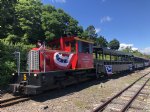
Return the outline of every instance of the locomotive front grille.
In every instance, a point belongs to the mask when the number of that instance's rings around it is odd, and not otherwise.
[[[28,63],[28,65],[27,69],[30,70],[39,70],[39,51],[31,50],[28,55],[27,65]]]

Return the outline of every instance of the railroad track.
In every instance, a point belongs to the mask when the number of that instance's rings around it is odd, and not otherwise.
[[[0,101],[0,108],[3,108],[11,106],[19,103],[27,101],[33,99],[40,97],[43,97],[44,94],[49,94],[47,92],[45,93],[34,96],[29,96],[31,97],[27,96],[19,96],[8,99],[7,99]],[[101,106],[103,107],[98,107],[92,111],[95,112],[101,111],[114,99],[108,99],[110,100],[106,102],[102,105]],[[138,80],[133,83],[131,83],[133,84],[129,86],[125,89],[131,88],[130,87],[140,80],[148,75],[148,73],[146,74],[138,79]],[[115,95],[114,98],[117,98],[119,96]],[[118,93],[121,94],[121,93],[122,92]],[[125,91],[124,89],[123,91]]]
[[[106,112],[125,112],[129,110],[129,109],[134,110],[131,112],[136,111],[138,111],[143,110],[142,106],[142,102],[145,99],[141,99],[143,100],[141,101],[137,100],[138,97],[142,96],[146,96],[145,97],[149,95],[149,93],[143,91],[149,86],[150,86],[150,85],[146,84],[150,81],[150,72],[148,73],[147,73],[141,77],[139,78],[131,84],[124,89],[119,92],[112,97],[107,100],[103,101],[103,103],[97,107],[92,110],[92,112],[103,112],[101,111]],[[136,99],[138,102],[138,106],[133,106],[133,105],[136,101]],[[140,104],[141,102],[141,106]]]
[[[22,96],[18,96],[16,97],[15,97],[7,99],[0,101],[0,108],[2,108],[10,106],[17,104],[21,102],[24,102],[30,100],[30,97]]]

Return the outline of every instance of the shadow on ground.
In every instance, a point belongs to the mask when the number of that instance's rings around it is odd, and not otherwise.
[[[47,100],[58,98],[62,96],[69,95],[75,94],[74,93],[82,90],[86,88],[90,87],[94,85],[98,85],[99,84],[104,83],[112,79],[117,79],[121,77],[123,77],[131,74],[129,72],[125,72],[123,73],[115,74],[112,76],[108,78],[109,77],[105,78],[107,77],[103,77],[99,79],[91,79],[83,82],[77,83],[79,84],[74,84],[66,87],[62,89],[57,89],[46,91],[42,94],[36,96],[30,99],[38,102],[43,102]],[[140,71],[135,71],[138,72]]]

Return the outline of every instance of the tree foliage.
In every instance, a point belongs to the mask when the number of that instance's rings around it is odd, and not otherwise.
[[[42,3],[38,0],[19,0],[17,4],[15,6],[16,17],[17,19],[16,26],[17,24],[15,34],[20,37],[20,41],[24,43],[33,43],[37,40],[42,36],[41,20],[42,8]]]
[[[0,38],[6,38],[11,32],[12,34],[14,29],[15,23],[14,24],[15,19],[15,15],[14,17],[15,13],[15,5],[17,2],[17,0],[0,0]]]
[[[144,54],[143,55],[140,51],[136,50],[132,50],[132,47],[125,47],[127,48],[120,50],[127,53],[132,53],[134,56],[141,57],[148,59],[150,59],[150,55]]]
[[[43,5],[41,1],[42,0],[1,0],[0,3],[1,6],[0,9],[1,14],[0,19],[0,38],[4,38],[9,42],[18,43],[16,42],[21,42],[27,44],[35,43],[38,40],[46,40],[48,41],[54,38],[58,38],[64,35],[64,34],[69,35],[77,35],[81,36],[83,29],[81,26],[78,26],[78,21],[73,18],[68,14],[66,13],[61,9],[57,9],[54,7],[50,5]]]
[[[48,5],[44,5],[46,6],[43,6],[42,19],[42,29],[44,30],[44,34],[47,40],[50,39],[50,40],[54,38],[58,38],[64,35],[64,34],[69,35],[76,35],[81,32],[82,32],[82,27],[78,26],[78,21],[74,19],[69,15],[66,13],[61,9],[56,10],[53,6]]]
[[[90,39],[95,40],[96,40],[97,35],[95,27],[92,25],[90,25],[90,27],[89,25],[85,31]]]
[[[25,65],[23,66],[21,66],[21,70],[25,70],[26,68],[26,67],[27,53],[30,49],[34,47],[33,45],[25,45],[21,43],[14,44],[4,40],[0,40],[0,64],[1,62],[0,67],[0,86],[6,83],[7,83],[7,82],[10,78],[12,73],[15,72],[16,72],[16,60],[13,54],[16,51],[20,51],[21,53],[21,65]]]
[[[108,46],[108,42],[107,41],[104,37],[105,36],[100,36],[96,39],[96,43],[95,41],[96,45],[97,45],[101,47],[107,47]]]
[[[117,50],[119,49],[120,45],[119,41],[116,39],[114,39],[110,41],[108,45],[110,49]]]

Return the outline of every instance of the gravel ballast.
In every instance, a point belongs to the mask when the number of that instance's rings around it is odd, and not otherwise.
[[[130,84],[144,74],[148,72],[150,72],[150,68],[146,68],[145,70],[135,71],[137,72],[126,74],[122,74],[115,76],[111,77],[111,79],[98,80],[94,80],[87,82],[88,81],[79,84],[70,86],[63,89],[58,90],[58,89],[47,92],[46,94],[40,95],[40,97],[31,99],[31,100],[19,103],[8,107],[2,108],[1,107],[0,112],[89,112],[94,108],[96,107],[108,98],[112,96],[116,93],[124,88]],[[145,109],[149,112],[150,112],[150,94],[147,100],[147,105],[145,105]],[[0,100],[8,99],[14,97],[10,94],[6,93],[6,94],[2,96]]]

